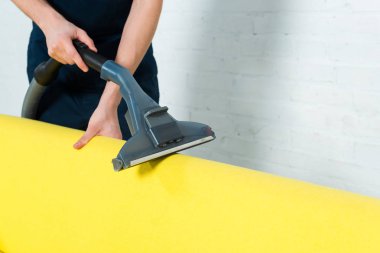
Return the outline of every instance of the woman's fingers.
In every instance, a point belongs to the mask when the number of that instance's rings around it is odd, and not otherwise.
[[[84,30],[78,29],[77,34],[77,39],[84,43],[92,50],[96,52],[97,52],[97,48],[96,48],[94,43],[93,41],[87,34]]]
[[[65,47],[66,52],[66,56],[69,60],[69,64],[76,64],[82,71],[87,72],[88,70],[88,68],[79,54],[75,48],[72,43],[72,41],[68,42]]]
[[[71,65],[76,64],[82,71],[87,72],[89,68],[85,63],[76,49],[73,44],[73,40],[77,39],[81,41],[87,45],[92,51],[97,51],[93,41],[87,34],[85,31],[77,27],[69,22],[65,21],[59,25],[59,29],[53,29],[46,33],[45,35],[47,39],[48,51],[49,56],[55,59],[63,64],[69,64]]]

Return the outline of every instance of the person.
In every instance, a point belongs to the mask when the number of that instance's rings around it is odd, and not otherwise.
[[[94,136],[101,135],[121,139],[127,139],[131,136],[124,116],[127,110],[127,106],[119,91],[119,86],[111,82],[105,82],[99,78],[99,74],[88,68],[71,42],[76,38],[86,44],[89,48],[129,69],[145,92],[158,103],[159,93],[157,75],[157,65],[154,57],[151,43],[160,17],[163,0],[27,0],[12,0],[16,6],[32,19],[33,25],[28,47],[27,70],[29,81],[33,78],[33,71],[40,63],[47,60],[49,56],[64,64],[55,80],[50,84],[41,100],[37,115],[38,119],[42,121],[78,129],[86,130],[82,137],[74,144],[74,148],[79,149],[86,145]]]

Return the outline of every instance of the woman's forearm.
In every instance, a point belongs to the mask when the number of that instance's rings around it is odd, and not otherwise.
[[[52,8],[46,0],[27,0],[29,1],[21,0],[12,0],[13,3],[30,18],[43,30],[47,29],[48,24],[53,24],[57,21],[55,20],[60,20],[65,19],[53,8]]]
[[[157,27],[162,7],[162,0],[134,0],[131,9],[130,14],[124,28],[116,59],[116,62],[128,68],[133,73],[134,73],[145,54],[152,40]]]
[[[162,0],[134,0],[132,6],[129,16],[124,28],[116,59],[116,62],[127,68],[133,73],[135,72],[151,43],[158,24],[163,2]],[[121,97],[118,86],[108,82],[101,99],[100,103],[108,107],[108,106],[114,109],[118,106],[121,100]]]

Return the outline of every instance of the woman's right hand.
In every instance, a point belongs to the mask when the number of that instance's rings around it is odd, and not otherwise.
[[[49,56],[62,63],[63,64],[69,64],[71,65],[76,64],[82,71],[87,72],[88,68],[84,62],[75,48],[72,41],[75,39],[77,39],[86,44],[92,51],[97,51],[93,41],[87,34],[85,31],[79,28],[62,17],[49,24],[42,29],[45,35],[48,51]]]
[[[81,41],[94,51],[97,51],[92,39],[88,36],[86,32],[68,21],[60,14],[55,9],[51,7],[47,0],[29,0],[27,1],[23,0],[12,0],[15,4],[35,22],[42,30],[46,38],[49,56],[64,64],[76,64],[79,68],[85,72],[88,71],[88,68],[73,45],[72,40],[77,39]]]

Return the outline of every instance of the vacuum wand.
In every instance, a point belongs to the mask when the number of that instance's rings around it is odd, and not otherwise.
[[[118,171],[144,162],[189,148],[215,139],[215,134],[208,125],[194,122],[178,121],[169,114],[167,107],[162,107],[158,104],[145,93],[131,74],[129,70],[106,58],[90,50],[87,45],[77,40],[72,41],[84,61],[89,67],[100,73],[100,77],[107,81],[111,81],[119,85],[121,94],[128,107],[128,111],[125,116],[129,128],[131,132],[132,136],[124,145],[115,159],[112,160],[114,166],[114,170]],[[55,78],[61,64],[51,59],[39,66],[35,72],[34,80],[43,80],[44,88],[49,82]],[[23,115],[25,117],[32,116],[24,113],[30,111],[35,111],[38,109],[30,107],[37,107],[41,96],[29,95],[34,93],[39,88],[35,88],[43,85],[36,81],[40,86],[31,85],[24,100]]]

